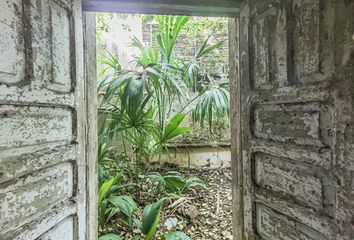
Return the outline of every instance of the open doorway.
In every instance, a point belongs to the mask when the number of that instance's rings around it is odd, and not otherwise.
[[[98,213],[99,233],[102,237],[108,234],[114,234],[125,239],[156,237],[191,239],[232,239],[231,182],[231,163],[229,119],[230,107],[229,76],[228,18],[213,18],[178,16],[144,15],[129,15],[106,13],[96,13],[96,37],[98,83],[99,169],[99,200]]]
[[[87,30],[87,14],[81,10],[119,11],[123,9],[144,13],[204,14],[225,15],[236,18],[230,27],[237,37],[229,40],[235,53],[230,59],[232,78],[232,148],[234,204],[234,237],[240,239],[351,239],[354,231],[353,170],[353,39],[352,34],[354,1],[295,1],[187,0],[104,0],[62,0],[24,1],[10,0],[3,4],[0,13],[0,51],[4,59],[0,65],[1,138],[0,145],[0,239],[97,239],[97,169],[95,165],[97,159],[96,76],[96,70],[95,37],[91,39]]]

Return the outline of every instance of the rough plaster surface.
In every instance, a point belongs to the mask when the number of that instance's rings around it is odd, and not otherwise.
[[[170,153],[170,157],[165,153],[163,153],[160,160],[160,164],[171,163],[180,167],[191,168],[201,168],[205,167],[210,168],[227,168],[231,167],[231,155],[230,148],[226,146],[227,147],[196,146],[183,146],[185,147],[171,148],[169,149]],[[158,162],[158,159],[155,159],[155,162]]]
[[[233,128],[233,133],[237,135],[232,144],[241,143],[241,149],[233,149],[234,196],[235,212],[234,216],[236,239],[335,239],[354,240],[354,157],[353,153],[354,45],[354,1],[313,0],[299,0],[287,1],[273,0],[261,1],[251,0],[243,2],[238,20],[232,24],[235,42],[239,42],[239,52],[235,52],[231,57],[234,68],[232,87],[234,91],[239,90],[240,96],[233,96],[234,107],[232,124],[237,124],[237,120],[241,121],[239,127]]]
[[[83,77],[81,4],[81,0],[3,0],[0,5],[0,153],[0,239],[54,239],[85,239],[85,197],[85,172],[83,138]]]

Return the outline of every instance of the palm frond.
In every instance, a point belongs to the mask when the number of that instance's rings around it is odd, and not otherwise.
[[[171,61],[173,54],[173,50],[177,40],[183,28],[187,23],[189,21],[189,17],[183,16],[156,16],[158,23],[159,21],[160,32],[157,34],[156,39],[159,45],[160,51],[162,55],[164,62],[169,63],[171,63]]]
[[[222,83],[209,88],[205,89],[201,94],[196,104],[196,105],[192,111],[192,120],[199,123],[201,127],[204,127],[204,123],[207,122],[209,126],[210,131],[214,123],[220,123],[228,121],[229,117],[230,107],[230,95],[228,83]]]
[[[212,35],[211,33],[203,43],[201,47],[197,50],[191,62],[186,65],[184,76],[184,81],[188,88],[189,88],[193,91],[197,91],[197,82],[200,68],[200,64],[202,57],[220,48],[224,42],[225,41],[221,41],[214,44],[208,47],[208,43]]]
[[[132,47],[139,49],[140,53],[140,54],[135,60],[137,65],[140,66],[145,69],[146,68],[150,65],[153,64],[157,64],[159,59],[158,51],[158,47],[147,44],[141,43],[139,39],[135,37],[132,40]]]
[[[112,70],[115,72],[113,73],[118,73],[122,71],[122,67],[120,63],[119,62],[118,56],[113,55],[111,52],[107,51],[106,50],[106,54],[103,55],[102,58],[98,59],[97,62],[103,64],[104,68],[102,70],[99,74],[98,77],[103,77],[108,70]]]

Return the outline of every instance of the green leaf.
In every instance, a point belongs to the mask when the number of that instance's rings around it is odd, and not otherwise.
[[[207,48],[205,48],[201,54],[204,55],[209,53],[216,49],[221,47],[221,46],[224,42],[225,41],[221,41]]]
[[[148,178],[152,179],[156,179],[158,182],[158,184],[155,191],[155,194],[159,194],[160,192],[165,190],[166,186],[166,183],[164,178],[160,173],[156,172],[152,172],[145,176]]]
[[[177,128],[166,136],[166,139],[169,140],[173,138],[189,132],[190,130],[190,128],[188,127],[179,127]]]
[[[227,84],[222,83],[211,87],[205,90],[200,96],[197,103],[192,111],[192,120],[195,122],[199,122],[201,127],[204,127],[204,121],[208,121],[210,131],[214,123],[222,123],[229,120],[230,104],[230,97],[229,88]]]
[[[164,234],[162,237],[163,240],[191,240],[190,236],[189,238],[185,233],[178,231],[174,231],[176,232],[167,233],[169,234]]]
[[[122,213],[128,217],[130,217],[132,215],[133,209],[131,205],[126,201],[121,198],[122,197],[116,196],[112,196],[106,200],[110,201],[109,202],[119,209]]]
[[[170,191],[168,192],[175,193],[179,192],[186,187],[186,181],[184,177],[180,176],[175,176],[169,175],[164,177],[166,184],[166,188]]]
[[[191,178],[189,178],[186,182],[185,189],[184,187],[183,191],[186,190],[187,190],[191,188],[199,186],[200,187],[206,190],[208,190],[208,189],[205,184],[201,179],[194,177]]]
[[[101,164],[98,164],[98,178],[99,188],[101,188],[102,184],[108,179],[111,177],[112,177],[109,173],[109,172],[104,169]]]
[[[111,233],[110,233],[103,235],[98,238],[98,240],[121,240],[121,237],[119,235]]]
[[[105,181],[102,185],[99,190],[98,199],[98,203],[102,202],[102,201],[107,194],[109,190],[118,180],[121,176],[121,174],[117,174],[117,175],[109,180]]]
[[[137,204],[134,201],[130,196],[112,196],[107,199],[111,204],[112,204],[119,209],[119,211],[127,217],[129,226],[130,225],[132,225],[132,216],[133,212],[137,210],[138,208]]]
[[[108,208],[107,210],[106,208],[105,219],[106,217],[104,224],[104,225],[108,224],[106,223],[109,222],[109,221],[119,210],[116,208]]]
[[[164,60],[166,63],[170,63],[172,59],[173,51],[176,42],[178,37],[179,37],[181,31],[186,24],[189,20],[189,17],[183,16],[156,16],[157,21],[159,22],[160,32],[157,34],[156,39],[159,45],[159,48]]]
[[[107,200],[104,200],[99,203],[98,214],[99,226],[102,231],[104,227],[106,222],[106,217],[105,219],[106,213],[106,208],[108,203]]]
[[[165,140],[168,140],[172,138],[188,132],[189,130],[190,132],[190,128],[184,127],[179,127],[186,115],[187,114],[178,113],[169,121],[166,127],[164,135]]]
[[[123,199],[130,204],[130,207],[131,205],[134,211],[137,210],[138,210],[138,206],[135,201],[134,201],[132,197],[128,196],[121,196],[122,200]]]
[[[165,200],[165,198],[161,198],[161,199],[154,203],[146,206],[143,211],[142,220],[142,231],[146,236],[145,240],[152,240],[155,234],[159,223],[161,210],[163,204]]]
[[[180,113],[177,114],[171,118],[171,119],[167,125],[166,128],[165,132],[166,134],[167,135],[179,126],[185,117],[187,115]]]
[[[178,172],[174,171],[169,171],[163,177],[160,173],[156,172],[152,172],[145,176],[148,178],[155,179],[159,182],[158,183],[156,190],[157,193],[163,191],[167,193],[172,193],[177,194],[182,193],[191,188],[199,186],[200,187],[207,190],[207,188],[205,184],[201,179],[195,177],[187,178],[189,179],[186,178]]]

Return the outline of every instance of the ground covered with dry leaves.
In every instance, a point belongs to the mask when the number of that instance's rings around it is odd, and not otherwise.
[[[162,209],[160,222],[157,234],[159,237],[162,233],[174,231],[181,231],[185,233],[193,240],[213,240],[232,239],[232,217],[231,204],[232,200],[231,193],[231,169],[168,169],[164,168],[163,171],[159,170],[159,172],[166,172],[170,170],[177,171],[187,177],[197,177],[203,180],[207,186],[208,190],[200,188],[193,189],[180,196],[170,197],[166,200]],[[159,197],[153,192],[157,183],[149,180],[144,180],[139,183],[139,191],[135,191],[135,199],[141,207],[149,204]],[[129,229],[125,229],[123,225],[113,221],[111,228],[121,233],[124,239],[131,240],[134,233],[135,237],[139,232],[132,233]],[[137,214],[141,215],[142,211]]]
[[[193,239],[199,240],[210,239],[232,239],[232,233],[231,188],[231,173],[230,169],[226,169],[210,170],[206,169],[196,170],[191,170],[185,169],[179,171],[189,177],[195,176],[201,178],[206,184],[208,188],[208,191],[198,189],[195,191],[189,191],[185,198],[181,198],[170,205],[164,214],[161,223],[165,223],[167,218],[172,216],[177,218],[179,223],[177,229],[184,232]]]

